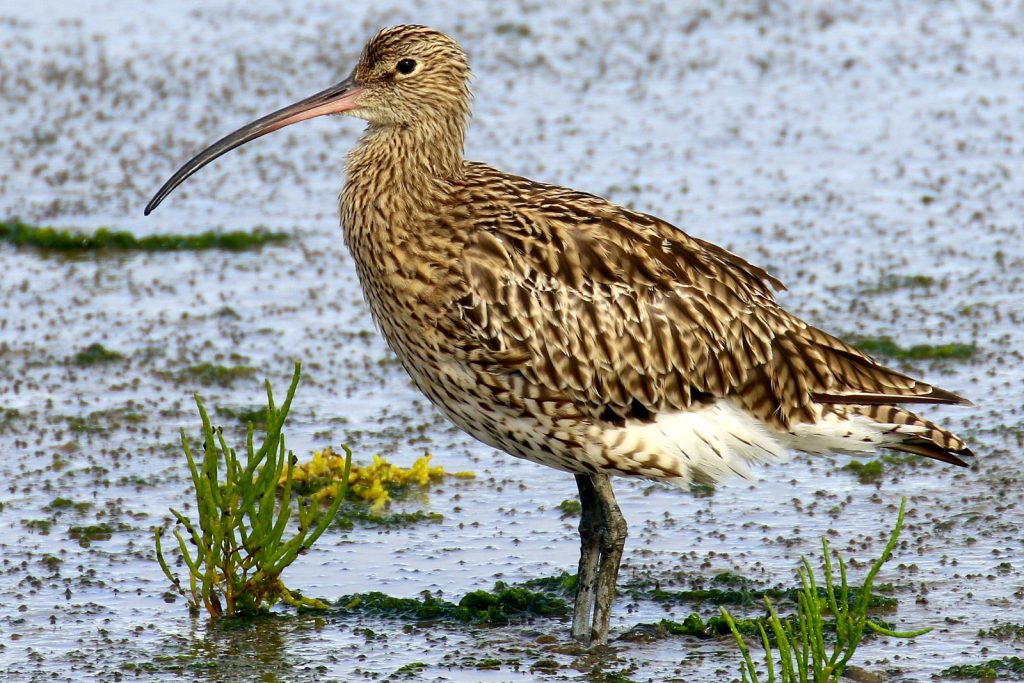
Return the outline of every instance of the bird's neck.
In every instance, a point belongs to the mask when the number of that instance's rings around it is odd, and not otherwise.
[[[388,288],[390,301],[403,293],[413,295],[417,285],[406,281],[410,265],[430,260],[429,235],[437,232],[454,187],[458,187],[465,172],[462,154],[465,127],[456,123],[450,125],[370,126],[348,158],[346,183],[340,199],[341,216],[345,240],[355,260],[363,286],[372,302],[377,299],[370,290]]]
[[[349,157],[347,167],[350,181],[369,175],[384,181],[388,179],[410,182],[428,181],[432,179],[448,180],[460,177],[463,172],[463,154],[466,124],[463,116],[420,121],[411,124],[393,125],[370,124]]]
[[[340,199],[341,216],[346,241],[359,262],[373,255],[405,249],[426,226],[434,224],[453,188],[464,174],[463,147],[465,124],[457,120],[447,123],[420,122],[406,126],[371,124],[347,159],[347,180]]]

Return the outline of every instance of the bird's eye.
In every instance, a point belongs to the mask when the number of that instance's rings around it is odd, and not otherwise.
[[[416,66],[416,61],[412,59],[403,59],[397,63],[396,68],[397,71],[402,74],[407,75],[411,73],[415,70]]]

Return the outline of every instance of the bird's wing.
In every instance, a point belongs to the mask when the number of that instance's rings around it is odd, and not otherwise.
[[[860,351],[788,314],[776,302],[771,287],[782,287],[770,274],[722,248],[690,236],[659,219],[629,211],[591,195],[535,184],[530,195],[520,186],[516,205],[490,206],[468,238],[462,256],[468,289],[450,305],[451,331],[469,362],[485,365],[492,372],[516,373],[541,392],[570,401],[604,419],[622,419],[668,409],[685,409],[695,402],[729,395],[763,419],[782,426],[813,419],[812,403],[890,404],[900,402],[958,403],[960,398],[879,365]]]

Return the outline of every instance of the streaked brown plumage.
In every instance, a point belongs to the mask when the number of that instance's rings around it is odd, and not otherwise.
[[[462,157],[469,116],[468,64],[462,49],[448,37],[424,26],[399,26],[381,31],[368,43],[352,76],[333,88],[249,125],[200,153],[169,180],[146,209],[147,213],[179,183],[217,156],[258,136],[313,115],[347,112],[371,122],[347,163],[348,179],[339,201],[345,238],[376,322],[417,386],[459,426],[482,441],[511,454],[575,473],[584,505],[580,586],[572,632],[577,639],[604,642],[625,529],[606,475],[619,474],[685,482],[718,479],[732,471],[743,474],[747,463],[777,461],[785,449],[862,452],[885,446],[960,465],[971,452],[959,437],[894,404],[903,403],[969,404],[960,397],[888,369],[851,346],[799,320],[778,305],[772,291],[783,286],[769,274],[728,251],[687,234],[660,219],[632,211],[595,196],[510,175]]]

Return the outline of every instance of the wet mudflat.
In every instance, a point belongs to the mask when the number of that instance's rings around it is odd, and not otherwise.
[[[427,451],[448,471],[473,470],[476,479],[447,481],[395,503],[393,510],[435,514],[397,528],[357,523],[331,530],[284,575],[289,585],[328,599],[371,591],[416,598],[423,590],[454,603],[470,591],[573,572],[577,556],[576,519],[559,505],[576,494],[571,477],[496,453],[454,430],[415,392],[374,329],[338,229],[335,204],[345,157],[363,125],[355,120],[315,120],[247,146],[202,171],[148,219],[140,214],[148,197],[183,159],[235,126],[341,79],[374,29],[398,22],[426,23],[454,34],[471,54],[477,100],[466,155],[533,178],[574,186],[658,215],[767,267],[790,287],[779,298],[815,325],[871,345],[875,354],[976,401],[978,408],[925,410],[968,438],[980,458],[968,471],[898,457],[848,470],[849,460],[795,456],[758,480],[691,492],[624,479],[616,485],[630,528],[622,584],[613,630],[716,613],[713,601],[659,602],[648,589],[716,588],[720,574],[742,576],[758,587],[792,587],[800,554],[817,556],[822,535],[849,558],[871,559],[880,551],[902,495],[911,499],[902,543],[882,574],[899,606],[882,617],[904,629],[932,625],[936,631],[911,641],[870,640],[856,662],[885,681],[928,681],[950,667],[1020,656],[1024,618],[1022,540],[1024,253],[1024,90],[1023,13],[1015,6],[943,3],[770,6],[758,2],[631,7],[617,3],[290,3],[189,2],[142,8],[131,2],[87,1],[0,9],[0,219],[93,232],[102,227],[148,236],[260,230],[289,236],[253,250],[60,251],[0,243],[0,473],[0,672],[6,680],[516,680],[719,681],[739,677],[731,639],[655,635],[615,642],[602,660],[582,655],[567,641],[568,622],[553,615],[506,625],[413,620],[341,610],[214,625],[189,615],[152,558],[152,529],[192,495],[177,430],[199,431],[191,393],[198,390],[239,444],[244,414],[261,401],[263,377],[283,392],[296,357],[307,368],[285,434],[300,460],[324,446],[349,443],[361,462],[379,453],[407,465]],[[729,606],[737,614],[761,614],[759,604]]]

